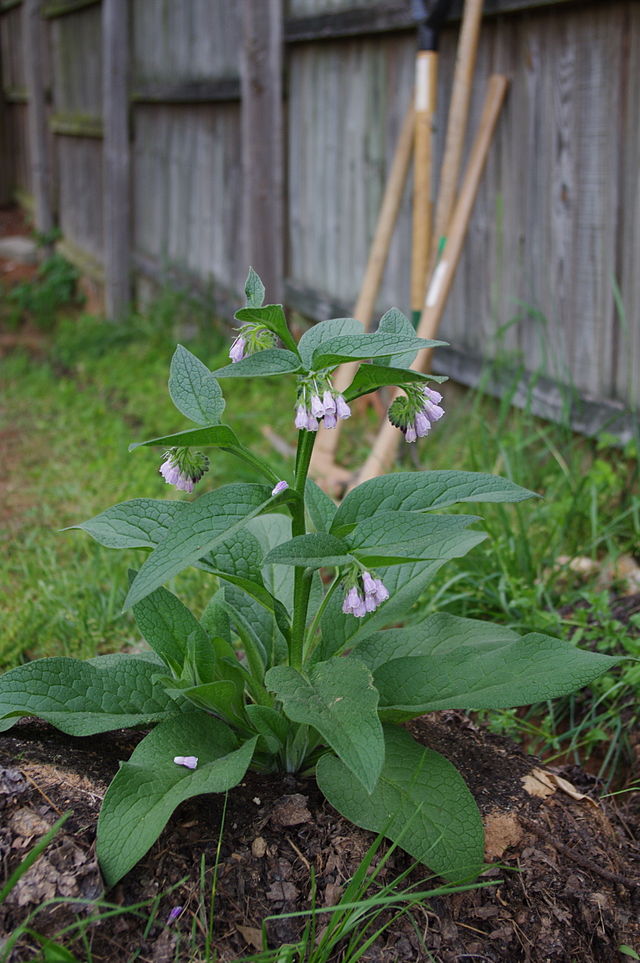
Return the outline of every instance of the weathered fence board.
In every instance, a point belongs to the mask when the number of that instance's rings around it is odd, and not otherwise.
[[[101,11],[99,3],[51,20],[53,67],[53,95],[56,114],[100,117],[102,110],[102,84]]]

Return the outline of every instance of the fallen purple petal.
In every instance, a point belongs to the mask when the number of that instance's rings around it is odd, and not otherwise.
[[[182,766],[191,770],[195,770],[198,764],[198,757],[192,756],[175,756],[173,762],[177,765]]]

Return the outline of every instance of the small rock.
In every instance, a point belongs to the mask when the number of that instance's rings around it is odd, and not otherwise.
[[[276,824],[282,826],[292,826],[297,825],[311,821],[311,814],[307,807],[308,797],[298,793],[281,797],[275,805],[271,817],[272,821]]]
[[[10,826],[15,833],[27,838],[35,836],[40,836],[47,832],[51,827],[52,823],[47,821],[39,816],[30,809],[22,807],[13,814],[10,820]]]
[[[267,900],[275,902],[281,902],[294,901],[298,895],[298,889],[293,883],[282,881],[275,881],[270,887],[266,894]]]
[[[256,837],[253,841],[251,845],[251,851],[253,856],[257,858],[261,858],[266,854],[267,848],[267,843],[263,837]]]

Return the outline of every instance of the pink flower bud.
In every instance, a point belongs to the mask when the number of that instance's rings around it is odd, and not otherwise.
[[[351,414],[351,410],[349,406],[346,402],[343,396],[341,394],[336,397],[335,401],[336,405],[336,412],[339,419],[345,419],[349,418]]]
[[[324,408],[325,414],[331,412],[335,414],[336,410],[336,402],[330,390],[326,389],[324,393],[322,401]]]
[[[331,411],[327,411],[324,416],[323,422],[325,429],[332,429],[336,428],[337,420],[335,412]]]
[[[289,487],[288,483],[284,480],[280,480],[275,486],[272,491],[272,496],[275,496],[288,489]]]
[[[311,412],[315,418],[319,419],[323,417],[325,410],[323,403],[319,396],[314,394],[311,398]]]
[[[244,351],[246,346],[246,339],[242,336],[238,336],[234,341],[229,352],[229,357],[233,363],[240,361],[245,357]]]

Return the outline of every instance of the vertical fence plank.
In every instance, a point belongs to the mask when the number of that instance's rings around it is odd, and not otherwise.
[[[102,0],[103,91],[103,139],[104,208],[105,306],[107,316],[114,319],[122,317],[130,304],[131,257],[130,252],[130,161],[128,77],[129,50],[128,7],[127,0]]]
[[[52,167],[48,147],[46,107],[46,82],[44,70],[44,25],[40,16],[41,0],[24,0],[23,9],[23,49],[25,77],[29,100],[28,107],[29,162],[34,205],[34,217],[36,229],[44,233],[51,231],[53,226],[52,195]]]
[[[242,109],[242,143],[244,198],[244,245],[248,262],[252,264],[264,281],[270,301],[281,301],[283,297],[284,248],[283,181],[282,24],[282,0],[245,0],[242,4],[242,48],[241,71]]]

